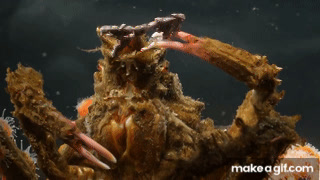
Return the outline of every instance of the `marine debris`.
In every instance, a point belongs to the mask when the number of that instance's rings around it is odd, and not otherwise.
[[[47,100],[43,91],[43,80],[41,74],[30,68],[19,64],[15,71],[7,70],[7,90],[15,108],[13,115],[18,118],[23,129],[38,157],[38,165],[49,179],[183,179],[187,178],[220,179],[261,179],[268,177],[268,173],[240,173],[231,172],[231,166],[248,164],[273,165],[291,144],[303,142],[293,128],[301,116],[283,116],[274,110],[275,105],[283,98],[284,92],[278,92],[277,87],[282,82],[275,77],[282,69],[278,66],[269,64],[266,56],[254,55],[246,51],[211,38],[196,37],[180,30],[181,23],[185,18],[183,14],[173,14],[167,17],[157,18],[152,22],[134,27],[123,24],[119,26],[101,26],[96,29],[102,43],[101,50],[103,58],[98,61],[98,71],[94,73],[94,94],[80,106],[86,105],[87,111],[82,106],[77,120],[70,121],[54,108],[51,101]],[[204,108],[204,103],[183,95],[182,88],[178,75],[169,71],[169,61],[165,59],[167,48],[180,50],[198,56],[226,72],[235,78],[247,84],[250,90],[246,95],[243,102],[238,108],[237,113],[229,129],[215,128],[213,118],[201,119],[201,112]],[[18,179],[36,179],[33,173],[21,173],[10,177]],[[57,137],[64,140],[65,144],[58,149],[56,142]],[[1,166],[4,175],[9,177],[11,166],[7,169]],[[156,31],[149,40],[146,31]],[[175,37],[182,39],[187,43],[172,41]],[[1,132],[1,139],[6,136]]]

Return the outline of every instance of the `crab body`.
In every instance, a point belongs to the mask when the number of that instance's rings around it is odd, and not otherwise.
[[[50,178],[57,179],[67,179],[71,177],[99,179],[150,179],[187,178],[202,177],[222,179],[232,176],[241,179],[241,174],[233,174],[224,170],[234,164],[248,163],[249,160],[256,160],[256,164],[266,163],[271,165],[290,143],[297,141],[298,137],[293,128],[299,117],[280,116],[273,108],[282,97],[284,93],[277,93],[276,86],[282,82],[275,77],[281,69],[275,65],[269,65],[265,56],[253,55],[246,51],[210,38],[200,38],[184,32],[180,31],[181,22],[185,19],[184,14],[173,14],[167,17],[156,18],[152,22],[137,26],[128,26],[124,24],[119,26],[102,26],[97,28],[98,35],[102,42],[101,50],[103,57],[98,63],[98,71],[94,73],[94,94],[89,98],[85,100],[77,107],[79,114],[77,121],[71,121],[66,118],[53,107],[49,101],[44,98],[41,76],[34,71],[20,66],[16,72],[8,72],[9,91],[16,106],[16,114],[25,126],[26,134],[32,139],[31,143],[35,148],[41,163],[41,167]],[[213,120],[209,118],[201,120],[201,112],[204,108],[204,103],[187,96],[183,95],[182,88],[178,75],[169,71],[169,62],[165,59],[166,49],[176,49],[199,57],[222,69],[237,79],[246,83],[250,89],[243,103],[239,108],[232,125],[227,129],[219,129],[214,127]],[[61,146],[58,154],[54,148],[49,148],[48,152],[44,151],[48,146],[54,147],[54,140],[57,136],[67,143]],[[149,41],[144,33],[156,29]],[[267,174],[258,174],[251,177],[261,179]],[[34,132],[32,124],[39,126],[39,132]],[[187,43],[183,43],[172,40],[177,37]],[[251,151],[251,147],[255,147],[256,151]],[[43,135],[37,137],[34,133]]]

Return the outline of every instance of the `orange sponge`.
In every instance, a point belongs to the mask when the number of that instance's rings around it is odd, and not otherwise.
[[[78,104],[76,107],[77,110],[80,117],[83,117],[87,115],[89,111],[88,110],[89,107],[92,103],[92,98],[88,98],[84,99],[79,103]]]

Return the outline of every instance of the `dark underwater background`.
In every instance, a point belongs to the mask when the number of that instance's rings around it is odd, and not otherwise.
[[[286,90],[286,95],[276,108],[282,115],[292,115],[299,114],[303,117],[298,123],[296,129],[302,137],[319,149],[320,145],[320,0],[293,0],[289,1],[277,0],[262,1],[248,0],[197,0],[192,1],[182,0],[163,0],[159,1],[141,0],[129,1],[107,0],[0,0],[0,111],[7,109],[5,116],[11,116],[10,112],[14,109],[5,90],[6,84],[5,80],[6,68],[15,69],[20,61],[24,66],[31,66],[43,74],[45,91],[48,99],[52,100],[55,107],[67,117],[73,119],[77,117],[75,107],[80,98],[88,97],[93,94],[93,74],[96,70],[97,60],[103,56],[99,53],[87,53],[79,49],[93,49],[101,45],[96,33],[96,27],[100,25],[119,25],[123,23],[130,25],[142,24],[151,21],[156,17],[166,16],[174,12],[184,13],[187,18],[180,29],[198,36],[208,36],[244,49],[254,54],[268,55],[269,62],[284,68],[278,77],[284,81],[278,90]],[[184,94],[205,102],[206,106],[202,118],[211,117],[217,125],[227,125],[231,123],[237,108],[242,102],[248,89],[244,83],[239,82],[224,72],[196,57],[176,51],[169,50],[166,58],[170,61],[170,70],[178,74],[183,86]],[[23,139],[20,132],[18,139]]]

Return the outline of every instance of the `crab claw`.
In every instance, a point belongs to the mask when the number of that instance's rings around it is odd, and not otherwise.
[[[113,154],[94,140],[82,133],[77,127],[75,122],[70,120],[59,114],[55,113],[53,113],[54,115],[64,122],[70,127],[71,127],[65,134],[72,138],[69,138],[65,139],[67,144],[77,151],[78,153],[94,164],[104,169],[110,169],[110,167],[98,159],[82,146],[84,144],[91,149],[95,151],[102,156],[108,160],[114,163],[118,162],[117,161]]]
[[[209,53],[203,48],[205,44],[202,38],[197,37],[188,33],[181,31],[180,31],[175,34],[175,37],[180,39],[186,42],[187,43],[183,43],[176,41],[172,41],[168,39],[162,40],[163,39],[153,41],[149,46],[141,49],[141,51],[144,51],[153,48],[167,48],[177,50],[197,56],[207,61],[210,57]]]
[[[93,149],[101,155],[110,161],[114,163],[118,162],[117,161],[115,157],[106,149],[99,144],[97,142],[83,134],[84,133],[78,133],[80,134],[75,134],[76,137],[80,139],[79,140],[75,140],[72,142],[68,144],[80,154],[88,160],[101,168],[106,169],[110,169],[110,167],[104,163],[102,162],[94,156],[87,150],[83,147],[81,142],[85,143],[88,146]]]
[[[72,133],[76,138],[70,141],[68,144],[80,154],[88,160],[95,164],[96,165],[104,169],[110,169],[110,167],[104,163],[102,162],[94,156],[87,150],[83,147],[83,143],[84,144],[91,149],[95,150],[96,152],[108,160],[114,163],[118,162],[117,161],[113,154],[94,140],[84,134],[78,130],[74,130]],[[75,122],[71,121],[69,122],[77,129]]]

